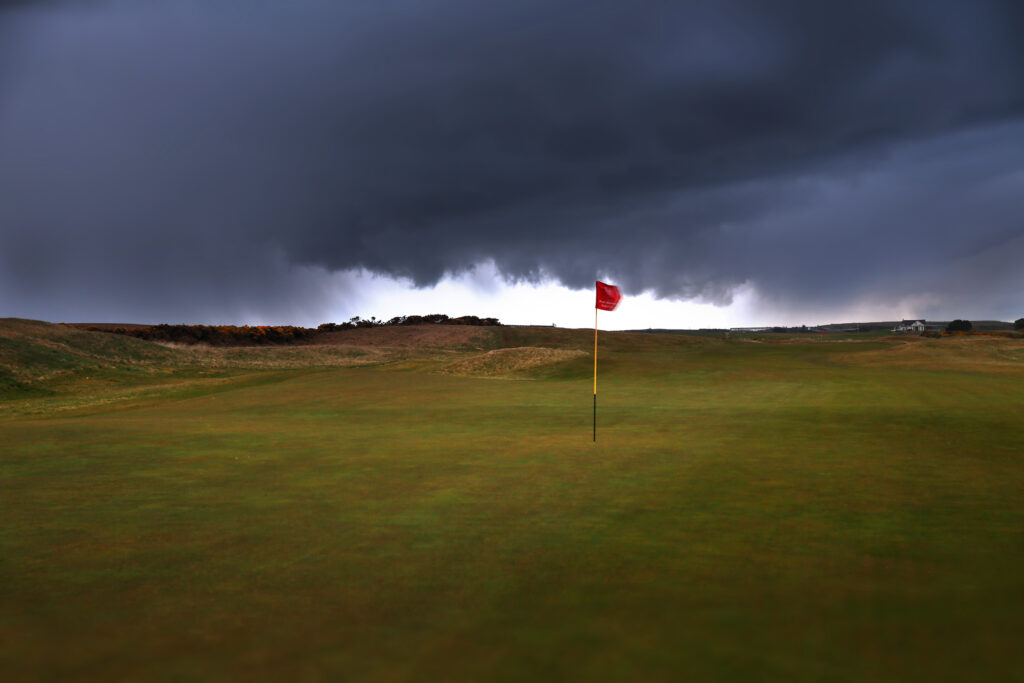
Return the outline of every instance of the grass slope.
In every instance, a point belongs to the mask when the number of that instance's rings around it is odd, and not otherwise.
[[[156,343],[116,334],[88,331],[38,321],[0,318],[0,416],[48,415],[58,411],[103,410],[150,401],[206,393],[267,380],[283,369],[305,372],[312,368],[377,365],[421,358],[426,353],[402,348],[348,345],[244,347],[217,347]],[[434,365],[445,351],[432,349]]]
[[[124,381],[131,377],[152,372],[155,368],[173,366],[179,359],[173,350],[123,336],[85,332],[68,327],[35,321],[9,318],[0,320],[0,401],[34,395],[49,395],[68,390],[77,382],[90,379],[92,388],[105,383]]]
[[[349,679],[392,680],[1015,680],[1024,665],[1018,642],[1024,629],[1024,346],[1013,340],[739,341],[690,337],[602,334],[599,442],[590,443],[590,358],[581,357],[533,374],[542,381],[504,382],[423,372],[477,354],[404,357],[360,367],[253,368],[207,380],[178,370],[191,393],[168,386],[145,401],[0,419],[0,660],[11,680]],[[593,332],[503,327],[495,346],[586,350]]]

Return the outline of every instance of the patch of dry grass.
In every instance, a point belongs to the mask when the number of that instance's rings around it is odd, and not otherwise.
[[[566,349],[557,349],[542,347],[517,347],[493,350],[450,363],[440,368],[439,372],[447,374],[499,378],[524,378],[537,369],[565,362],[588,355],[585,351]]]
[[[286,369],[310,367],[347,367],[385,363],[394,360],[400,355],[396,350],[371,347],[317,346],[222,347],[203,345],[189,345],[174,343],[158,343],[163,347],[173,349],[179,353],[183,365],[202,368],[221,369]]]
[[[409,326],[385,326],[336,331],[317,335],[311,343],[315,346],[345,346],[401,348],[475,346],[485,348],[493,344],[497,330],[502,328],[453,325],[426,324]]]
[[[932,339],[917,337],[896,340],[883,349],[840,355],[837,359],[846,364],[870,367],[888,367],[924,370],[948,370],[994,372],[1024,372],[1024,340],[1003,336],[961,336]]]

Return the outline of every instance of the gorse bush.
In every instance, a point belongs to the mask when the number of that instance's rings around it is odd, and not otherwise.
[[[321,333],[345,330],[387,326],[409,326],[425,324],[485,326],[501,326],[497,318],[480,318],[476,316],[464,316],[453,318],[443,314],[431,314],[423,316],[402,316],[393,318],[385,322],[374,317],[362,319],[358,315],[343,323],[323,323],[314,329],[294,326],[243,326],[177,325],[163,324],[131,328],[87,327],[91,331],[98,331],[126,335],[150,341],[172,342],[187,344],[207,344],[213,346],[239,346],[288,344],[310,340]]]
[[[307,328],[291,326],[231,326],[179,325],[160,324],[154,326],[135,328],[106,328],[90,327],[89,330],[117,333],[150,341],[158,341],[191,344],[208,344],[214,346],[259,345],[272,344],[286,344],[309,338],[316,334],[315,330]]]

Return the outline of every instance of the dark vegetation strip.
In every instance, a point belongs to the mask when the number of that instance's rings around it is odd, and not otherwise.
[[[291,344],[311,341],[321,333],[373,327],[426,325],[501,326],[497,318],[481,318],[470,315],[452,318],[444,314],[431,314],[423,316],[397,316],[387,321],[377,320],[374,316],[367,320],[355,317],[344,323],[323,323],[315,329],[295,326],[252,326],[160,324],[151,326],[137,325],[113,326],[109,325],[71,324],[67,326],[86,330],[126,335],[150,341],[173,342],[187,344],[206,344],[214,346],[246,346]]]

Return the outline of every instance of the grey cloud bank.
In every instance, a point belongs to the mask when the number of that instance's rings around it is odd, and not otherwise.
[[[1024,13],[1015,2],[712,3],[474,2],[121,2],[0,4],[0,313],[52,319],[91,318],[232,321],[248,315],[286,321],[330,311],[339,269],[364,268],[426,284],[490,260],[510,279],[554,278],[572,287],[589,287],[598,274],[615,278],[626,290],[726,304],[738,286],[753,287],[772,308],[818,314],[899,299],[920,301],[918,315],[1019,318],[1024,305],[1024,54]]]

